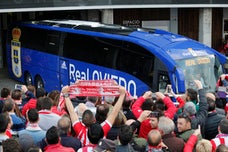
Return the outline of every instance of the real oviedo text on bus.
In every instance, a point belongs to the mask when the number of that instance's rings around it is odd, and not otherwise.
[[[192,87],[194,78],[200,80],[207,91],[214,91],[216,82],[220,74],[225,73],[226,69],[227,60],[225,56],[210,48],[198,42],[188,38],[162,30],[137,28],[130,28],[117,25],[108,25],[95,22],[68,20],[43,20],[41,21],[32,21],[15,23],[10,29],[8,33],[7,50],[8,70],[11,77],[26,84],[34,84],[37,88],[44,87],[47,91],[56,90],[61,90],[62,86],[73,84],[78,80],[94,80],[113,79],[120,85],[125,86],[128,91],[134,96],[140,96],[144,92],[148,90],[164,92],[167,84],[171,84],[173,90],[177,93],[184,93],[188,87]]]

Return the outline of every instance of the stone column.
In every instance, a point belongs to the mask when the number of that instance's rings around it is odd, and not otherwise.
[[[199,12],[199,41],[204,44],[210,47],[211,47],[212,41],[212,8],[201,8]]]
[[[106,10],[102,10],[101,13],[101,22],[104,23],[109,24],[113,24],[114,22],[113,17],[114,19],[113,14],[113,9],[104,9]]]
[[[177,34],[178,32],[178,8],[170,8],[170,32]]]

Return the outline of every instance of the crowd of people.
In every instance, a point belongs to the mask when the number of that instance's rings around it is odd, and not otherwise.
[[[5,88],[1,88],[0,113],[0,151],[7,152],[106,152],[188,152],[192,151],[201,152],[228,152],[228,124],[226,102],[226,92],[215,92],[206,93],[200,80],[194,80],[196,89],[188,88],[183,96],[176,95],[172,90],[168,93],[146,91],[143,95],[137,98],[133,98],[122,86],[119,86],[119,96],[116,97],[110,96],[101,97],[97,96],[87,96],[70,98],[70,86],[63,87],[61,91],[54,90],[48,93],[42,88],[35,89],[32,85],[27,86],[23,85],[21,89],[16,89],[12,90]],[[217,87],[228,87],[228,76],[223,74],[219,79]],[[225,93],[225,97],[220,95]]]

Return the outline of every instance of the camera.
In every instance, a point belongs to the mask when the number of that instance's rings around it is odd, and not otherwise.
[[[149,117],[159,117],[159,112],[156,112],[152,111],[149,115]]]
[[[172,86],[171,85],[167,85],[167,93],[171,93]]]
[[[21,84],[15,84],[15,89],[17,89],[22,90],[22,86],[24,85]]]
[[[195,85],[194,81],[189,81],[188,84],[190,86],[194,86]]]
[[[155,93],[152,93],[152,99],[154,100],[158,99],[157,98]]]

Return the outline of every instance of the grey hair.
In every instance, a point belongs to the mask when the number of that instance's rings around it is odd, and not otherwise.
[[[159,130],[162,130],[163,132],[163,134],[169,134],[174,131],[175,127],[175,125],[172,119],[171,119],[167,117],[163,116],[159,118],[158,126]]]
[[[58,120],[57,125],[58,132],[61,136],[63,134],[67,134],[68,133],[71,126],[71,123],[70,118],[67,117],[67,116],[63,116]]]
[[[191,116],[196,114],[196,107],[194,103],[192,102],[186,102],[184,106],[184,112],[186,112]]]

